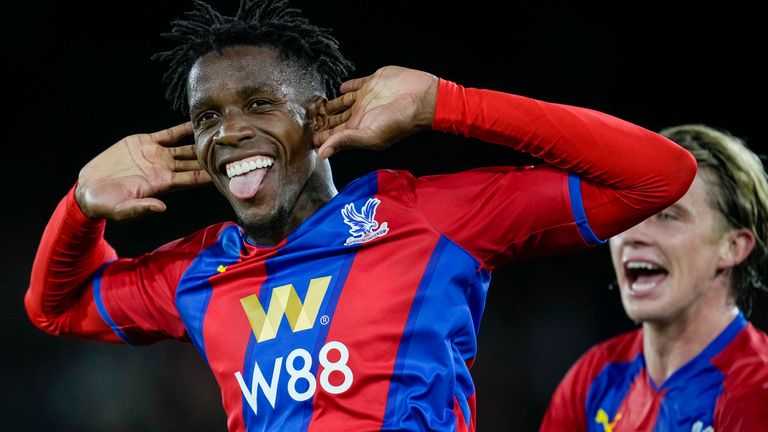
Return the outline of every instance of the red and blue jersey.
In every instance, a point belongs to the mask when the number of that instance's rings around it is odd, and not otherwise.
[[[543,167],[482,169],[458,174],[417,179],[405,172],[381,171],[354,181],[295,230],[284,242],[271,248],[250,244],[237,224],[219,224],[160,249],[141,260],[124,259],[106,264],[92,285],[99,314],[125,342],[139,344],[166,337],[189,338],[216,375],[232,430],[269,430],[269,425],[279,424],[282,430],[457,430],[473,425],[475,390],[468,370],[475,358],[478,328],[493,264],[512,252],[519,255],[535,248],[585,247],[581,232],[590,227],[574,222],[573,207],[580,207],[578,184],[561,171]],[[525,194],[540,204],[533,206],[509,191],[511,183],[521,190],[539,187],[546,196]],[[486,199],[487,205],[468,205]],[[465,224],[462,235],[453,235]],[[536,231],[535,241],[527,234]]]
[[[686,432],[751,431],[768,430],[768,336],[747,322],[742,313],[696,356],[676,371],[661,384],[654,383],[648,374],[642,350],[642,329],[616,337],[591,349],[571,369],[555,391],[541,427],[541,431],[591,431],[598,432],[653,431]]]
[[[136,258],[119,257],[104,238],[105,221],[85,218],[70,191],[53,214],[37,251],[25,304],[33,324],[48,332],[140,345],[167,338],[192,341],[217,378],[231,431],[293,430],[350,431],[387,430],[475,431],[475,389],[469,371],[476,354],[477,334],[492,270],[508,261],[579,250],[630,227],[671,204],[685,193],[697,169],[690,153],[657,134],[599,112],[480,89],[468,89],[440,79],[433,129],[473,137],[532,154],[548,163],[533,167],[495,167],[417,178],[404,171],[377,171],[354,181],[314,213],[277,246],[249,244],[240,227],[233,223],[216,224]]]

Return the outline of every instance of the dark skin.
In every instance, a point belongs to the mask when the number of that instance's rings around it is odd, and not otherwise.
[[[380,69],[370,76],[348,81],[341,85],[342,96],[331,101],[324,98],[319,84],[294,63],[280,58],[274,49],[267,47],[239,46],[224,49],[222,53],[210,53],[198,59],[190,72],[188,82],[191,121],[156,133],[132,135],[116,143],[88,163],[80,172],[75,198],[88,217],[127,220],[154,212],[162,212],[167,207],[156,196],[167,191],[212,182],[229,201],[252,242],[265,245],[276,245],[336,194],[327,157],[346,148],[382,149],[415,132],[430,129],[435,111],[438,78],[425,72],[390,66]],[[236,196],[230,190],[226,166],[248,157],[273,161],[255,194],[244,199]],[[195,144],[178,146],[179,141],[194,133]]]
[[[196,145],[195,150],[201,165],[211,176],[216,187],[230,202],[242,226],[246,228],[251,241],[261,244],[275,245],[337,193],[333,184],[328,161],[319,159],[313,149],[311,119],[306,118],[306,107],[322,99],[299,66],[280,59],[274,49],[249,46],[227,48],[221,53],[209,53],[197,61],[189,74],[188,91]],[[230,191],[226,165],[252,157],[262,157],[275,160],[267,171],[255,196],[244,199],[236,196]]]

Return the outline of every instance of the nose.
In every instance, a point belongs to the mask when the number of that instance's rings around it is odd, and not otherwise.
[[[213,142],[218,145],[235,146],[244,141],[251,139],[255,136],[255,129],[249,123],[245,114],[238,112],[233,113],[227,113],[223,116],[219,127]]]

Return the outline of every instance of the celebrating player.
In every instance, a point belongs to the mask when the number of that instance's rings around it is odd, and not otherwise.
[[[642,328],[619,336],[594,347],[573,366],[556,390],[542,424],[541,431],[676,431],[695,432],[768,430],[768,336],[748,323],[742,310],[749,310],[754,294],[767,290],[765,283],[768,270],[768,186],[764,169],[758,157],[737,138],[704,125],[684,125],[663,130],[662,134],[677,142],[696,157],[699,171],[689,191],[675,204],[610,240],[611,253],[624,309],[631,319],[642,323]]]
[[[217,378],[230,431],[475,430],[475,392],[469,371],[476,353],[477,333],[492,269],[510,260],[576,251],[629,228],[681,198],[695,176],[696,165],[689,153],[660,135],[600,112],[460,85],[420,71],[387,65],[366,77],[343,82],[339,98],[327,100],[352,68],[327,30],[312,25],[284,1],[243,1],[235,16],[223,16],[204,2],[175,22],[168,36],[179,45],[157,56],[171,65],[166,77],[171,102],[189,114],[191,122],[154,133],[129,136],[98,155],[82,169],[76,184],[60,203],[46,228],[34,263],[26,304],[31,320],[46,332],[142,345],[167,338],[192,342]],[[348,148],[382,149],[413,133],[431,130],[473,137],[533,155],[546,162],[536,167],[496,167],[418,178],[405,171],[382,170],[363,176],[337,192],[327,157]],[[106,220],[125,220],[166,209],[157,195],[167,190],[211,181],[232,205],[238,222],[217,223],[137,258],[119,257],[103,237]],[[194,135],[194,145],[180,145],[188,135]]]

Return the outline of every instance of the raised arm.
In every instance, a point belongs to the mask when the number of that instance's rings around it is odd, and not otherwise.
[[[94,298],[92,282],[104,264],[117,258],[117,254],[103,237],[106,219],[127,220],[151,212],[165,211],[165,204],[154,196],[176,188],[205,183],[210,179],[200,168],[191,146],[171,147],[191,132],[191,126],[186,123],[156,133],[135,135],[122,139],[92,160],[81,170],[77,184],[59,204],[45,229],[33,264],[29,287],[24,301],[29,317],[38,328],[53,334],[65,334],[114,341],[120,340],[102,317],[98,300]]]
[[[80,173],[75,194],[75,199],[85,215],[91,218],[102,218],[116,220],[126,220],[135,218],[151,212],[161,212],[165,210],[165,204],[155,196],[174,189],[207,183],[211,180],[207,173],[202,170],[196,158],[192,145],[174,146],[180,140],[192,134],[192,124],[188,122],[155,133],[131,135],[114,144],[84,166]]]
[[[573,216],[587,243],[596,243],[625,230],[675,202],[686,192],[696,173],[696,164],[690,153],[660,135],[628,122],[594,110],[546,102],[521,96],[487,90],[466,88],[424,72],[388,66],[367,77],[346,82],[341,87],[343,95],[327,104],[319,117],[315,143],[323,157],[345,148],[383,148],[403,137],[419,131],[431,129],[463,135],[506,146],[540,158],[552,166],[572,174],[567,181],[572,182],[571,197],[581,199],[573,209]],[[540,236],[532,247],[524,247],[532,256],[550,248],[552,242]],[[531,229],[545,231],[551,227],[532,225]],[[423,209],[432,206],[427,197]],[[517,201],[519,205],[536,204]]]

